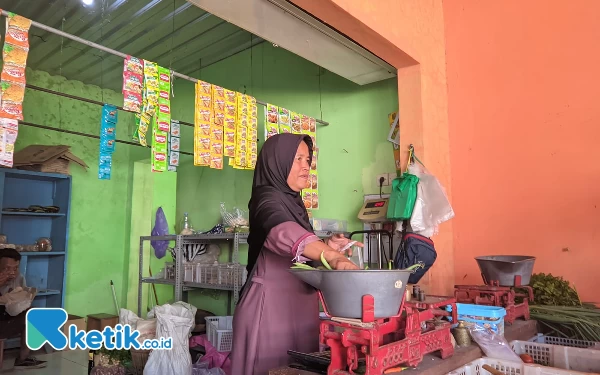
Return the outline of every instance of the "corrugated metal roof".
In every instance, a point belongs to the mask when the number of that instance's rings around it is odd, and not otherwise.
[[[184,74],[195,76],[198,70],[257,44],[263,40],[183,0],[92,0],[92,5],[85,5],[82,0],[2,0],[2,8],[55,28],[130,55],[150,60]],[[54,75],[59,74],[71,79],[120,91],[123,59],[80,43],[32,27],[30,31],[30,49],[27,66],[37,70],[42,70]],[[0,32],[4,35],[4,22],[0,22]]]

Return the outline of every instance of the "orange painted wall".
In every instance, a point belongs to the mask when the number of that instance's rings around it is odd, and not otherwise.
[[[584,300],[600,302],[600,131],[600,25],[597,20],[600,9],[600,2],[595,0],[559,1],[483,1],[455,0],[443,2],[445,26],[453,203],[457,215],[453,222],[456,278],[458,282],[481,282],[473,256],[498,253],[533,255],[537,257],[535,272],[552,272],[573,282]]]
[[[408,144],[414,144],[417,155],[441,181],[450,193],[450,171],[447,95],[443,11],[441,1],[405,0],[379,0],[375,1],[353,0],[290,0],[327,24],[340,31],[399,69],[398,76],[401,150],[408,150]],[[435,239],[438,256],[436,264],[421,282],[428,293],[450,294],[453,288],[454,266],[452,222],[442,225]]]
[[[340,31],[399,69],[398,76],[401,150],[408,150],[408,144],[414,144],[417,155],[451,192],[450,171],[447,95],[443,11],[441,1],[405,0],[379,0],[375,1],[353,0],[290,0],[294,3],[329,25]],[[439,257],[436,263],[421,283],[429,293],[448,294],[452,291],[454,278],[452,221],[443,225],[435,239]]]
[[[600,52],[597,47],[600,36],[600,26],[593,17],[600,11],[600,2],[593,0],[569,2],[552,1],[388,0],[290,0],[397,67],[402,147],[415,143],[417,153],[447,189],[456,213],[452,221],[442,225],[440,234],[434,238],[440,255],[426,282],[432,292],[449,293],[454,283],[482,283],[474,256],[496,254],[523,254],[537,256],[535,272],[550,272],[574,282],[584,301],[600,301],[600,261],[597,256],[600,237],[600,148],[596,144],[600,139]]]

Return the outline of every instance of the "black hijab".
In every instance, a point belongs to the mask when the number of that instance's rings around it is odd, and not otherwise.
[[[313,150],[312,140],[309,136],[285,133],[272,136],[265,142],[258,156],[254,175],[251,198],[249,202],[249,215],[250,233],[248,238],[249,248],[247,270],[250,275],[270,230],[278,225],[289,221],[296,222],[308,231],[313,232],[307,212],[299,192],[293,191],[288,185],[287,180],[293,164],[298,147],[303,140],[308,145],[310,158],[309,165],[312,160]]]

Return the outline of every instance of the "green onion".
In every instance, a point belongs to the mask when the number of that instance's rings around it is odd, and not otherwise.
[[[324,252],[322,252],[320,257],[321,261],[321,262],[328,270],[332,270],[331,266],[329,264],[325,258],[324,256]]]
[[[302,263],[295,263],[294,266],[290,267],[293,269],[301,269],[310,270],[314,270],[316,269],[306,264]]]
[[[531,318],[536,320],[546,327],[553,331],[555,335],[560,337],[590,341],[600,342],[600,309],[593,307],[559,306],[531,305],[530,310]]]

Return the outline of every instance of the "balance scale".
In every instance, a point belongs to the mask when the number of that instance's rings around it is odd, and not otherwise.
[[[365,223],[382,223],[387,221],[387,213],[389,201],[388,197],[376,199],[366,200],[360,210],[358,215],[358,219]]]
[[[388,236],[390,244],[390,260],[392,255],[392,233],[383,229],[383,223],[388,222],[387,213],[389,201],[389,197],[380,197],[372,199],[365,199],[365,200],[358,214],[358,219],[362,221],[365,224],[372,224],[375,229],[371,230],[366,230],[354,232],[350,234],[350,239],[353,235],[362,234],[365,236],[365,243],[367,252],[367,256],[362,258],[367,259],[367,264],[372,267],[372,263],[370,257],[371,253],[370,248],[370,239],[372,235],[376,237],[377,241],[376,251],[377,255],[377,264],[379,269],[387,269],[388,265],[383,262],[384,256],[383,250],[382,236]]]

